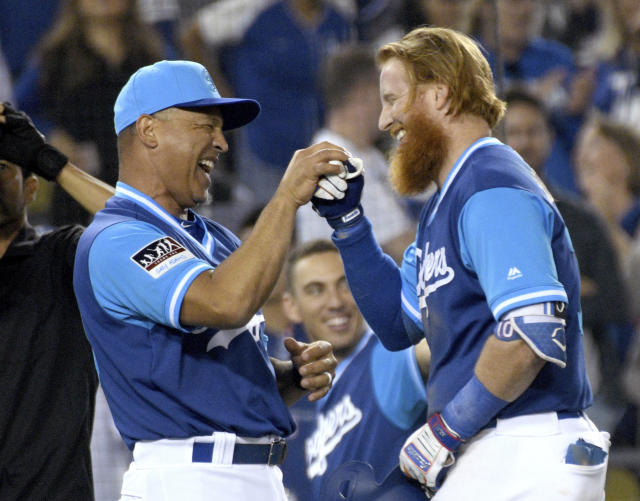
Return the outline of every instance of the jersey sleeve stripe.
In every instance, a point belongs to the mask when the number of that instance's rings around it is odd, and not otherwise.
[[[403,290],[401,294],[402,304],[406,313],[410,314],[417,322],[421,323],[422,319],[420,312],[414,308],[414,307],[410,302],[405,296]]]
[[[568,302],[567,293],[562,289],[548,289],[515,296],[503,301],[492,308],[494,318],[499,319],[505,312],[520,306],[524,306],[538,302],[551,301],[557,301]]]
[[[192,281],[199,273],[207,269],[211,269],[210,265],[206,263],[200,263],[183,276],[179,282],[170,298],[168,310],[168,316],[170,324],[176,329],[180,329],[182,328],[179,322],[179,313],[182,301],[188,287]]]

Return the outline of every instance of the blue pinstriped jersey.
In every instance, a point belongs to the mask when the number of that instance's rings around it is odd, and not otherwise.
[[[579,295],[579,271],[569,236],[563,221],[545,188],[533,172],[513,150],[492,138],[484,138],[469,147],[454,166],[441,189],[426,204],[421,215],[416,242],[405,254],[403,268],[403,313],[423,328],[432,353],[427,395],[430,413],[441,411],[473,374],[473,369],[485,341],[495,330],[497,320],[506,312],[517,307],[548,301],[561,301],[568,304],[566,333],[568,365],[563,369],[548,363],[523,395],[503,409],[498,418],[552,410],[580,410],[591,404],[592,395],[585,371]]]
[[[118,183],[116,194],[96,216],[81,238],[76,255],[74,274],[74,287],[87,336],[92,346],[102,386],[118,429],[130,449],[136,441],[208,435],[215,431],[225,431],[251,437],[273,434],[286,437],[295,429],[294,422],[278,391],[273,369],[266,352],[263,317],[259,311],[245,327],[227,330],[181,325],[179,315],[184,296],[192,281],[203,271],[214,269],[238,247],[239,241],[233,234],[218,224],[192,213],[186,228],[150,198],[125,184]]]
[[[323,481],[339,466],[351,460],[363,461],[373,465],[378,481],[382,481],[397,464],[399,451],[406,438],[419,426],[425,423],[426,415],[426,397],[424,385],[412,348],[396,352],[387,351],[372,332],[368,330],[350,356],[338,365],[335,381],[328,395],[317,403],[315,424],[304,442],[306,466],[306,475],[310,480],[314,499],[320,501],[319,495]],[[291,474],[295,466],[284,465],[284,475]]]

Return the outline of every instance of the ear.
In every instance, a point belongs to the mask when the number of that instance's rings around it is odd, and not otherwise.
[[[24,202],[26,206],[27,206],[34,202],[36,198],[36,194],[39,184],[37,176],[31,173],[28,177],[23,180],[23,186]]]
[[[282,301],[283,310],[288,320],[294,323],[302,323],[302,319],[299,312],[295,299],[289,291],[283,292]]]
[[[436,110],[441,111],[445,111],[448,106],[449,96],[449,88],[447,85],[436,83],[434,86],[434,102]]]
[[[158,121],[154,119],[151,115],[143,114],[136,120],[136,130],[138,137],[144,145],[150,148],[156,148],[158,144],[158,140],[156,132],[156,128]]]

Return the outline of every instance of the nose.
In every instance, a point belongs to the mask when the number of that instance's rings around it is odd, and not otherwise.
[[[337,310],[342,309],[344,305],[344,301],[340,291],[336,288],[331,288],[328,292],[327,302],[327,306],[333,310]]]
[[[379,130],[384,131],[388,131],[391,127],[393,120],[390,113],[388,111],[386,106],[383,106],[379,116],[378,122],[378,126]]]
[[[228,152],[229,147],[227,142],[222,131],[223,130],[216,130],[213,134],[212,143],[215,148],[222,153]]]

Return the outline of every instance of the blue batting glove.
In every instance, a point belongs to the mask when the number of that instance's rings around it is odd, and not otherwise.
[[[332,228],[337,231],[346,229],[358,223],[363,217],[363,211],[360,203],[364,182],[362,162],[360,159],[352,158],[343,163],[346,168],[346,176],[336,175],[341,180],[346,180],[347,186],[342,198],[331,197],[331,199],[321,198],[315,195],[311,199],[313,208],[320,216],[324,217]]]

